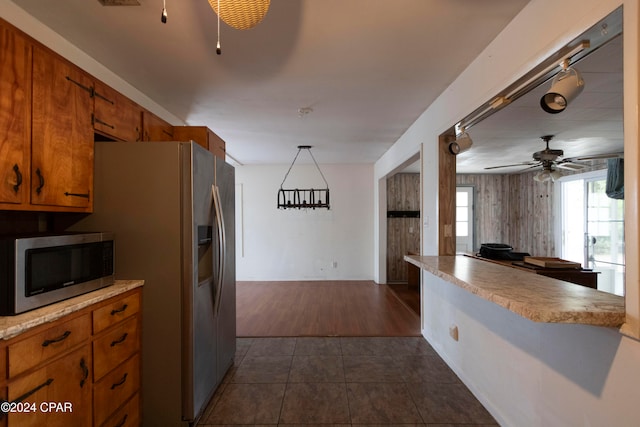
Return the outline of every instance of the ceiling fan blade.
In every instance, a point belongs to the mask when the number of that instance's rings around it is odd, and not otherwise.
[[[600,159],[617,158],[624,158],[624,152],[617,152],[615,153],[608,153],[592,155],[582,156],[578,156],[564,159],[565,162],[579,161],[594,160]]]
[[[506,165],[495,166],[491,167],[485,167],[484,169],[486,170],[502,168],[513,167],[531,166],[534,167],[538,166],[541,164],[538,162],[522,162],[522,163]]]
[[[568,161],[564,160],[566,161],[558,162],[556,165],[558,168],[575,171],[581,170],[586,167],[586,165],[570,162],[572,161]]]

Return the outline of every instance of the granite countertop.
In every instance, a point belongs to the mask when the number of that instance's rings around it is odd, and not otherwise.
[[[535,322],[560,323],[571,323],[613,327],[620,327],[625,321],[625,306],[624,297],[619,296],[559,280],[464,256],[427,256],[405,255],[405,260],[453,284]]]
[[[34,327],[50,322],[94,304],[126,292],[141,286],[144,284],[144,280],[116,280],[114,284],[82,295],[14,316],[0,316],[0,339],[10,339]]]

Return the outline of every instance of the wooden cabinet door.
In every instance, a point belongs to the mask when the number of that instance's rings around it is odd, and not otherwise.
[[[150,112],[145,110],[143,113],[143,141],[170,141],[174,140],[173,130],[173,126]]]
[[[22,412],[9,412],[8,417],[8,425],[25,427],[36,426],[60,427],[75,426],[90,426],[92,422],[92,390],[90,369],[91,365],[91,349],[90,345],[85,345],[66,356],[50,363],[32,373],[9,382],[8,387],[8,401],[13,402],[21,402],[19,408]]]
[[[4,203],[18,204],[29,203],[29,165],[30,81],[30,66],[31,56],[30,43],[14,29],[0,21],[0,206]]]
[[[94,129],[99,132],[106,135],[122,141],[140,141],[142,137],[141,125],[142,119],[142,110],[137,104],[110,87],[99,81],[95,81],[94,104],[94,115],[93,119]]]
[[[34,45],[33,55],[32,161],[31,170],[31,204],[42,205],[82,208],[86,211],[91,211],[91,193],[93,185],[93,126],[91,122],[91,112],[93,108],[93,100],[91,96],[93,80],[83,71],[46,49]]]

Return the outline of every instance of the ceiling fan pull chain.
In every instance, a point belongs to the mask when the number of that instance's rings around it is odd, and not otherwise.
[[[220,33],[220,16],[221,12],[220,5],[220,0],[218,0],[217,21],[217,44],[216,51],[217,55],[221,55]]]
[[[167,17],[166,4],[166,0],[163,0],[163,7],[161,15],[161,22],[165,24],[167,23]]]

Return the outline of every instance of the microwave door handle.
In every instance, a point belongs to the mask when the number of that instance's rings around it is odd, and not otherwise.
[[[217,237],[219,253],[218,262],[217,282],[215,298],[215,315],[219,313],[224,276],[224,267],[226,256],[226,237],[224,227],[224,221],[218,186],[212,184],[212,190],[215,218],[217,227]]]

